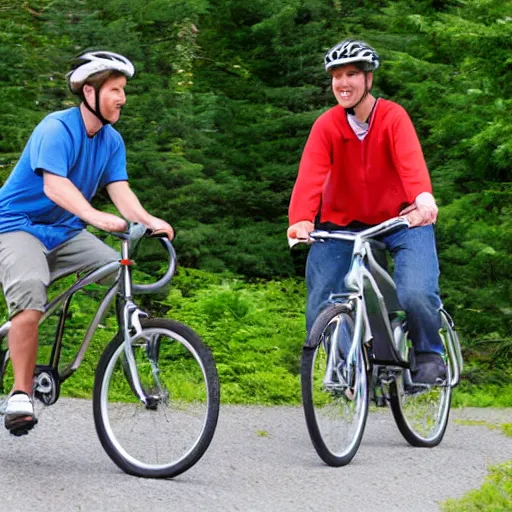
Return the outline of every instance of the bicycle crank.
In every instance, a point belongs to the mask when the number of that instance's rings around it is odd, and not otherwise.
[[[48,406],[54,404],[57,400],[60,394],[60,383],[57,371],[53,367],[44,365],[37,365],[35,370],[34,381],[34,396],[45,405]]]

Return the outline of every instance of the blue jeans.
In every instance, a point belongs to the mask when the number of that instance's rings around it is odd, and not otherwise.
[[[400,229],[380,237],[380,241],[385,243],[394,261],[394,279],[400,304],[407,314],[410,338],[414,345],[415,353],[426,352],[444,353],[443,346],[439,335],[440,323],[439,269],[433,225],[408,229]],[[347,292],[343,279],[349,269],[353,245],[350,241],[330,240],[314,243],[309,252],[306,268],[306,279],[308,294],[306,316],[306,327],[309,332],[317,316],[328,303],[330,294]]]

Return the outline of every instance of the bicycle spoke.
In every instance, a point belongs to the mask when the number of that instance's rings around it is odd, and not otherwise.
[[[347,368],[344,354],[348,353],[353,339],[353,323],[351,315],[339,305],[321,315],[318,320],[321,332],[320,341],[315,348],[305,348],[303,352],[302,372],[303,403],[309,432],[315,448],[322,459],[328,464],[335,466],[345,465],[354,457],[362,438],[368,410],[368,384],[366,370],[360,346],[356,349],[354,363],[351,368]]]
[[[175,476],[189,467],[201,457],[213,436],[218,412],[218,381],[211,356],[197,338],[192,338],[191,332],[182,326],[178,329],[172,328],[179,325],[174,322],[163,320],[148,321],[141,334],[132,347],[141,387],[147,401],[146,405],[136,396],[125,356],[123,343],[118,342],[105,357],[95,390],[95,419],[100,440],[112,459],[126,471],[143,476],[164,477]]]
[[[398,389],[401,412],[408,427],[421,439],[428,440],[437,438],[439,434],[445,428],[444,421],[449,407],[450,391],[446,385],[436,386],[432,386],[422,390],[409,390],[404,387],[403,381],[398,384]]]

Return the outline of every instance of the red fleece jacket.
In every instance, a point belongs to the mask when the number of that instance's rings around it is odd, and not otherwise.
[[[377,224],[399,214],[400,210],[414,201],[418,194],[432,191],[429,175],[420,144],[412,123],[407,113],[399,104],[383,99],[378,99],[370,121],[368,134],[361,142],[348,123],[344,108],[336,106],[321,115],[314,123],[302,155],[297,179],[292,194],[289,210],[290,225],[305,220],[314,222],[320,212],[319,221],[345,226],[354,221],[370,224]]]

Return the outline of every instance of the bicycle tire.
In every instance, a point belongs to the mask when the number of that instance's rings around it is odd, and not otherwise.
[[[327,369],[327,355],[335,337],[339,342],[336,347],[349,347],[353,338],[354,312],[345,304],[334,304],[326,308],[315,321],[308,341],[302,351],[301,372],[302,401],[308,431],[314,447],[321,459],[330,466],[338,467],[349,464],[359,449],[365,428],[369,404],[369,379],[362,344],[357,357],[357,364],[354,369],[354,377],[352,382],[345,386],[338,381],[333,387],[326,387],[324,380]]]
[[[14,376],[8,350],[0,348],[0,415],[4,417],[7,401],[14,382]],[[0,342],[0,347],[3,342],[3,338]]]
[[[450,383],[452,379],[452,362],[447,361],[447,377],[444,384],[423,388],[416,388],[408,389],[404,380],[404,371],[396,375],[389,387],[389,404],[399,431],[409,444],[416,447],[434,447],[440,444],[445,434],[449,418],[452,388]],[[441,322],[446,328],[452,329],[443,317]],[[445,354],[449,354],[445,345]]]
[[[93,400],[93,412],[97,434],[104,449],[115,464],[128,474],[149,478],[172,478],[192,467],[205,453],[213,437],[218,420],[220,396],[217,370],[211,352],[192,329],[175,321],[164,319],[147,319],[141,322],[142,330],[132,344],[141,385],[148,399],[147,406],[134,394],[132,381],[127,378],[124,344],[121,336],[116,336],[107,346],[99,361],[95,377]],[[156,354],[157,361],[149,361],[148,353]],[[157,365],[155,370],[152,363]]]

